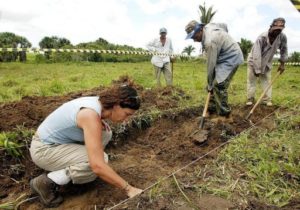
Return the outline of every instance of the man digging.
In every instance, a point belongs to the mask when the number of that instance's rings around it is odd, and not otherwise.
[[[209,113],[211,114],[216,112],[219,116],[230,117],[231,109],[228,103],[228,95],[227,90],[232,79],[237,70],[239,65],[243,63],[243,55],[238,43],[233,40],[231,36],[227,32],[227,28],[226,24],[220,23],[210,23],[206,25],[197,22],[194,20],[189,22],[185,28],[187,35],[186,39],[192,39],[196,42],[201,42],[207,55],[207,79],[208,83],[207,87],[207,91],[211,93],[211,96],[208,109]]]
[[[278,49],[280,49],[280,64],[278,68],[278,72],[282,73],[285,69],[284,65],[288,58],[287,41],[287,37],[282,31],[285,26],[285,19],[281,18],[275,18],[272,22],[268,31],[263,33],[258,37],[251,50],[248,57],[247,83],[247,97],[248,99],[246,105],[250,106],[253,105],[256,87],[256,80],[259,78],[263,89],[267,88],[271,81],[271,77],[272,61],[274,56]],[[272,106],[271,96],[272,92],[272,88],[269,88],[265,95],[262,99],[264,104],[268,106]]]

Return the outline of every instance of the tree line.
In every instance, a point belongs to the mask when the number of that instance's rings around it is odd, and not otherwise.
[[[111,54],[89,53],[61,52],[46,52],[44,53],[36,53],[34,57],[37,63],[66,62],[83,61],[98,62],[134,62],[149,61],[151,56],[139,55],[115,55]],[[81,43],[74,45],[67,39],[63,37],[51,36],[52,37],[46,36],[39,43],[39,48],[60,49],[83,49],[106,50],[114,50],[137,51],[145,51],[141,48],[135,48],[131,46],[114,44],[110,43],[106,40],[102,38],[98,38],[97,40],[91,42]],[[0,48],[29,48],[33,45],[26,38],[15,34],[10,32],[4,32],[0,34]],[[27,55],[25,51],[20,52],[0,52],[0,62],[13,62],[17,61],[26,62],[27,58]]]

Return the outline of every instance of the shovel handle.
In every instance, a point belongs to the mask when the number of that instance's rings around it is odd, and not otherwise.
[[[281,73],[281,72],[278,71],[274,78],[272,80],[265,89],[258,100],[257,101],[256,103],[250,111],[246,118],[248,120],[258,105],[261,101],[263,97],[264,97],[266,93],[270,88],[275,81]]]
[[[205,117],[208,109],[208,106],[211,95],[211,92],[208,92],[208,94],[206,100],[205,106],[202,114],[202,117]]]
[[[202,115],[200,122],[199,128],[200,126],[201,130],[204,126],[205,118],[208,108],[209,101],[211,96],[211,92],[208,92],[208,93],[205,104]]]
[[[249,112],[249,113],[246,117],[245,119],[248,120],[249,120],[249,119],[251,116],[253,112]]]

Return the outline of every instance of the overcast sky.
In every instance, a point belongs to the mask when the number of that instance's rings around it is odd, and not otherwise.
[[[192,45],[199,49],[199,43],[195,43],[191,40],[185,40],[185,26],[191,19],[199,20],[199,5],[203,4],[204,0],[25,0],[0,0],[0,32],[11,32],[26,37],[36,48],[41,39],[46,36],[55,36],[67,38],[74,44],[85,42],[94,41],[100,37],[112,43],[144,48],[148,42],[154,38],[159,36],[159,28],[164,27],[168,28],[168,35],[172,40],[175,53],[181,53],[184,47]],[[238,42],[242,38],[246,38],[254,42],[257,36],[268,29],[270,24],[275,17],[284,17],[286,20],[286,27],[284,30],[288,38],[289,53],[296,51],[300,52],[300,14],[295,8],[289,0],[207,0],[206,5],[214,8],[217,12],[212,22],[222,22],[227,23],[230,35]]]

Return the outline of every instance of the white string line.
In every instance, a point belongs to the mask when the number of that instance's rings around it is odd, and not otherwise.
[[[253,128],[258,124],[275,113],[275,112],[284,107],[278,107],[278,108],[254,124],[253,124],[249,127],[243,130],[243,131],[229,139],[229,140],[223,143],[211,150],[205,154],[199,157],[195,160],[180,168],[173,172],[169,175],[164,177],[160,180],[149,186],[143,190],[142,190],[141,194],[142,193],[153,187],[158,184],[174,175],[180,171],[188,167],[213,152],[227,144],[234,140],[240,136]],[[132,198],[128,198],[124,200],[113,206],[108,208],[107,210],[110,210],[115,208],[125,203],[131,199],[133,199]],[[291,100],[284,104],[285,105],[286,105],[292,101],[295,101],[300,98],[299,96],[297,99]],[[134,198],[136,197],[132,197]]]
[[[40,197],[38,196],[34,196],[36,197],[31,197],[21,201],[22,202],[17,203],[14,209],[17,209],[18,210],[21,204],[22,204],[29,201],[34,200]]]

